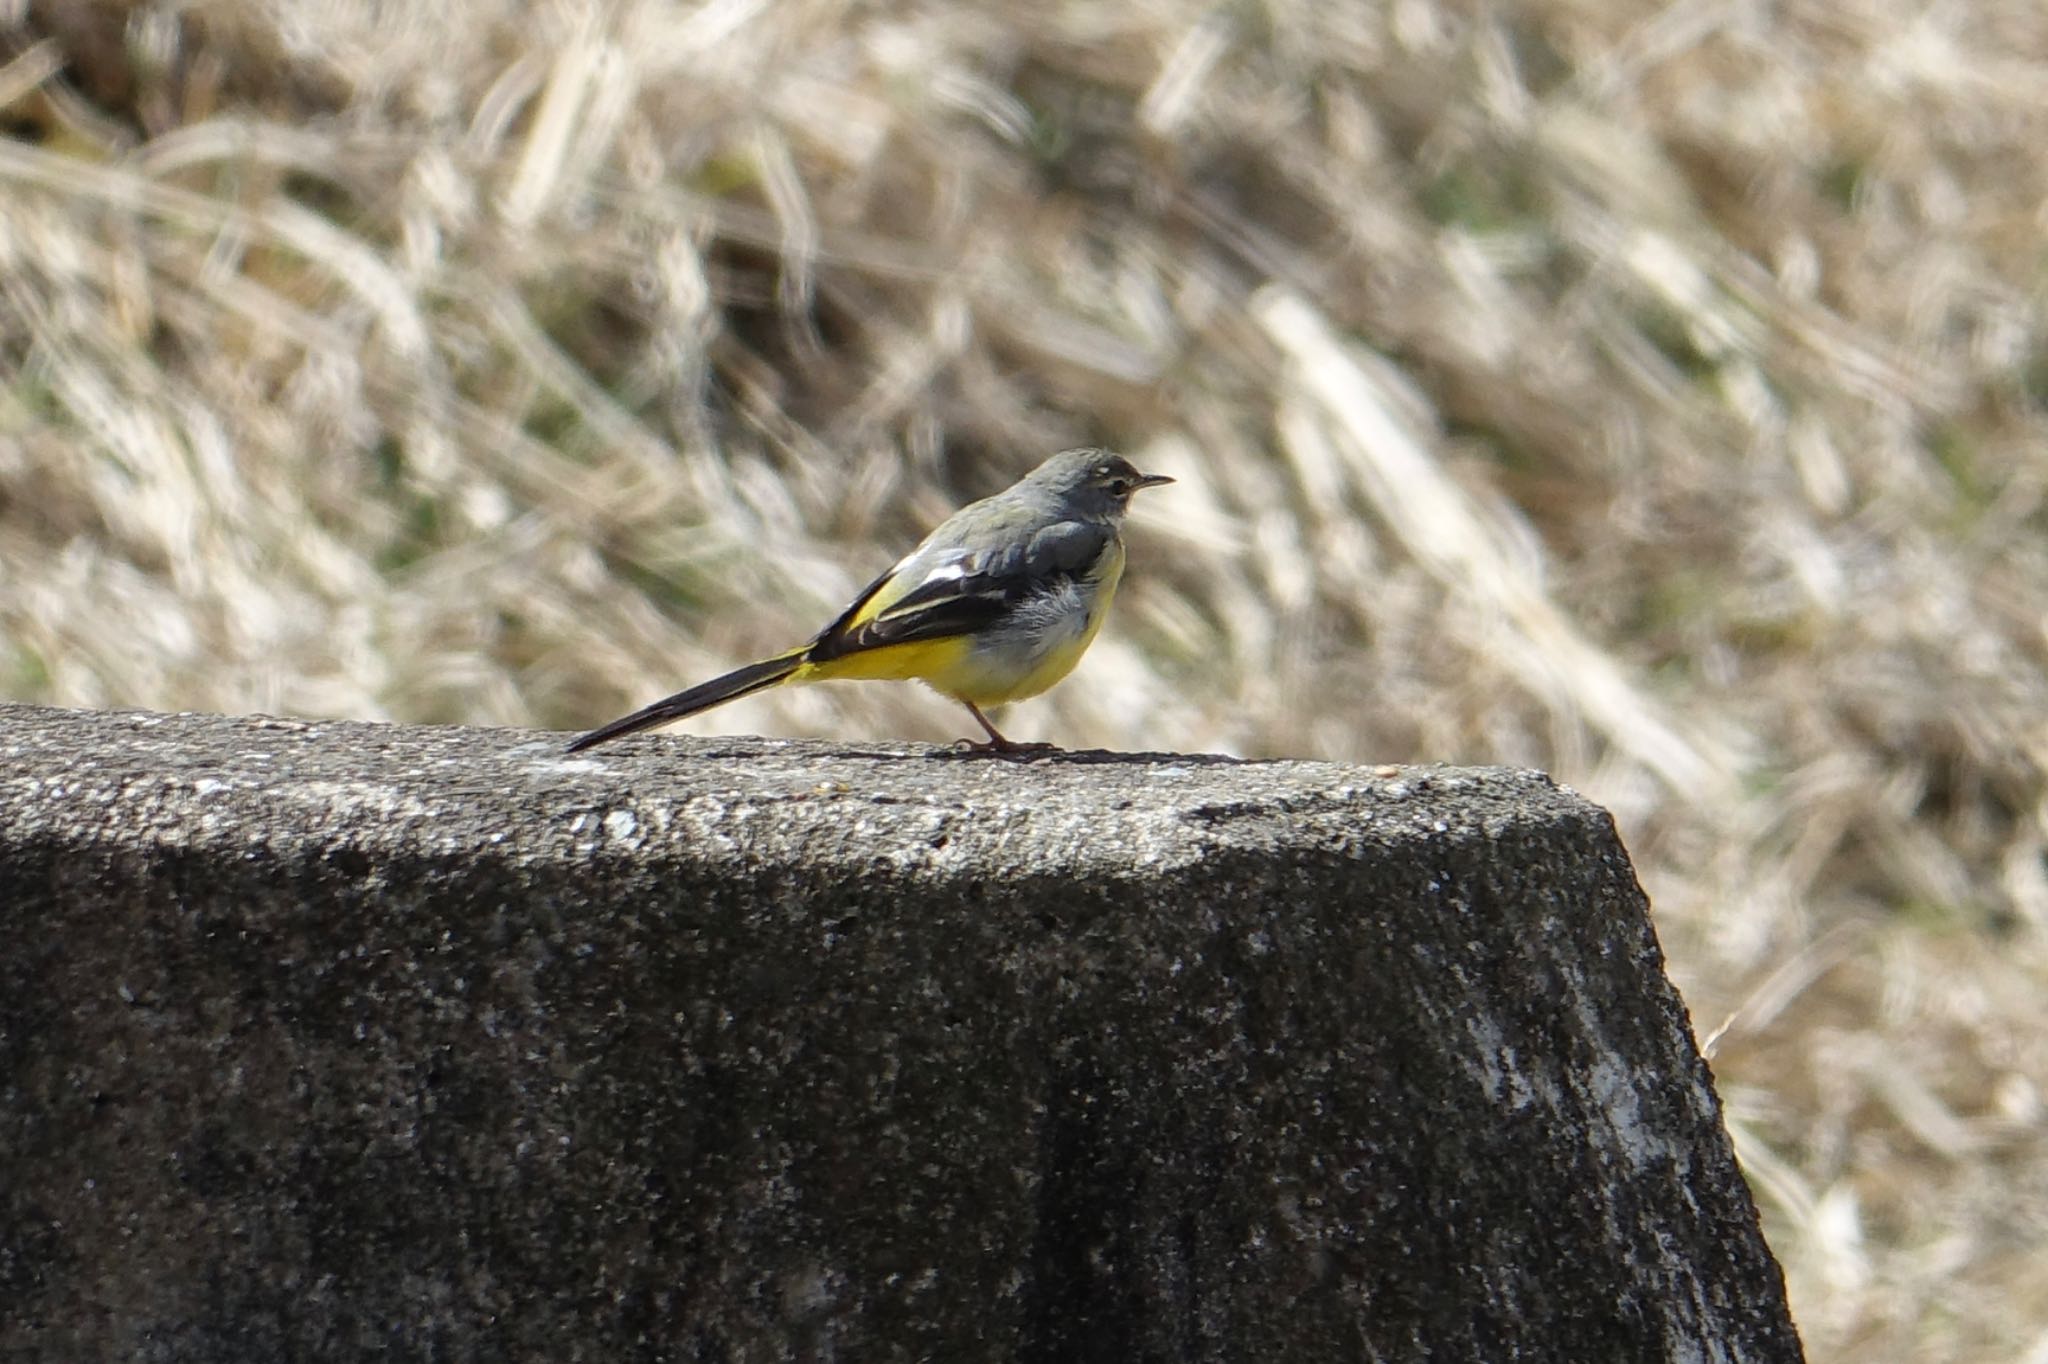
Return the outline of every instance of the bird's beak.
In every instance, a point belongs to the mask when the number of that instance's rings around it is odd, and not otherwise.
[[[1141,475],[1133,486],[1133,491],[1151,487],[1173,484],[1176,480],[1169,476],[1154,474]]]

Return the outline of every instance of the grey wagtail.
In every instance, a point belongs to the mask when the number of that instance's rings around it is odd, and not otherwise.
[[[989,739],[970,748],[1004,754],[1048,749],[1052,745],[1012,743],[997,730],[981,709],[1041,694],[1069,674],[1100,629],[1126,564],[1120,529],[1134,491],[1173,482],[1167,476],[1142,474],[1123,457],[1102,449],[1084,448],[1057,453],[1008,489],[958,510],[866,589],[809,643],[687,689],[578,737],[566,747],[572,753],[780,685],[838,679],[917,679],[967,706]]]

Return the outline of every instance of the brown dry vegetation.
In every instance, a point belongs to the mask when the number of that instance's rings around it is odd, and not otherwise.
[[[1065,443],[1100,440],[1182,480],[1142,509],[1118,618],[1072,683],[1009,716],[1019,737],[1357,760],[1501,761],[1545,767],[1614,809],[1650,890],[1816,1360],[2048,1360],[2048,866],[2043,254],[2048,187],[2048,11],[2029,0],[1627,4],[1582,0],[1068,4],[430,0],[3,0],[0,93],[0,696],[59,703],[582,727],[804,633],[935,519]],[[965,717],[914,688],[822,688],[743,703],[694,728],[955,737]]]

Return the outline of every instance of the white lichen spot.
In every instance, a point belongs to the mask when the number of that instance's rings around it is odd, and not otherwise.
[[[627,810],[615,810],[604,816],[603,825],[606,836],[613,841],[637,845],[641,840],[638,820],[632,812]]]
[[[1591,1107],[1605,1118],[1611,1134],[1610,1148],[1620,1157],[1632,1177],[1665,1166],[1685,1166],[1687,1154],[1673,1138],[1658,1131],[1645,1119],[1641,1085],[1646,1080],[1625,1064],[1605,1034],[1596,1005],[1582,990],[1574,990],[1574,1007],[1595,1059],[1574,1085]],[[1694,1106],[1711,1105],[1711,1097],[1700,1092],[1696,1079],[1688,1085]]]
[[[1496,1017],[1481,1010],[1475,1010],[1463,1017],[1464,1026],[1472,1041],[1468,1070],[1485,1086],[1492,1098],[1510,1111],[1521,1111],[1540,1101],[1549,1109],[1556,1110],[1563,1104],[1563,1093],[1550,1075],[1532,1072],[1506,1038]]]

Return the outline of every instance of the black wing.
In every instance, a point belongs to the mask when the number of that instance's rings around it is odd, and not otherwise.
[[[922,547],[869,585],[842,616],[820,633],[806,655],[812,661],[822,661],[888,645],[961,635],[997,624],[1021,602],[1081,577],[1099,561],[1115,530],[1094,522],[1064,521],[1045,526],[1024,542],[991,550]],[[892,598],[892,590],[907,582],[907,589]]]

